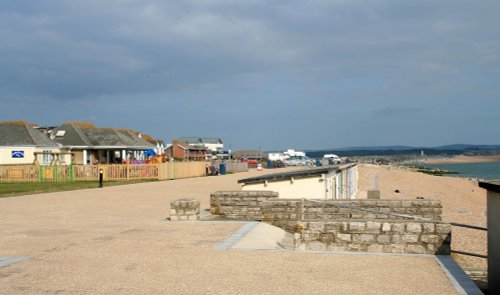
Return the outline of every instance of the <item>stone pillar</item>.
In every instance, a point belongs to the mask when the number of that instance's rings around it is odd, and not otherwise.
[[[299,203],[298,201],[295,206],[296,221],[294,229],[294,248],[297,249],[302,249],[302,250],[306,249],[305,245],[306,244],[302,243],[303,237],[303,225],[304,203],[305,199],[301,199]]]
[[[173,200],[170,204],[170,221],[195,221],[199,219],[200,211],[200,201],[193,199],[182,198],[184,199]]]

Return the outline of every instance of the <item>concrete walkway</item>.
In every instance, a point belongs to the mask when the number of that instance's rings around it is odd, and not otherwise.
[[[210,191],[240,189],[236,179],[254,176],[262,172],[252,172],[231,175],[149,183],[67,192],[34,195],[0,199],[0,257],[30,257],[17,263],[0,268],[0,293],[5,294],[252,294],[458,294],[434,258],[430,256],[401,256],[354,254],[334,254],[279,251],[229,251],[217,249],[218,245],[229,238],[245,224],[240,223],[222,222],[167,222],[170,201],[182,197],[192,197],[200,200],[203,208],[208,208]]]

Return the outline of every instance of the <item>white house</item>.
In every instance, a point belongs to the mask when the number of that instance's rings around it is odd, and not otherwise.
[[[41,164],[39,165],[71,164],[71,155],[66,153],[61,152],[60,146],[55,142],[51,140],[44,134],[36,129],[31,125],[23,121],[14,121],[10,122],[0,122],[0,165]]]
[[[349,164],[345,165],[336,165],[323,168],[304,169],[304,170],[282,173],[272,174],[239,180],[243,190],[262,190],[279,192],[279,198],[294,199],[304,198],[307,199],[350,199],[354,198],[358,190],[358,177],[357,164]]]

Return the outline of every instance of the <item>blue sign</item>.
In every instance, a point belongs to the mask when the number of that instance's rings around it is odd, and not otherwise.
[[[12,151],[11,154],[12,158],[24,158],[24,151]]]

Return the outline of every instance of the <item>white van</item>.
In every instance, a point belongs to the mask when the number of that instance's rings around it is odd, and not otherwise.
[[[323,159],[331,160],[335,163],[341,163],[342,161],[340,157],[334,154],[325,154],[323,157]]]

